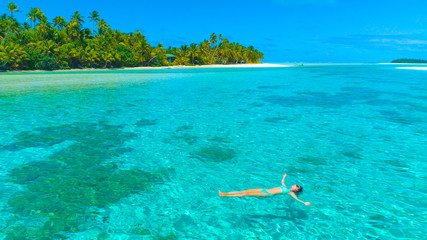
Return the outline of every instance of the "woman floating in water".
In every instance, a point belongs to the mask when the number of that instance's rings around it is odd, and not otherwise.
[[[266,197],[270,196],[270,197],[277,194],[285,194],[285,193],[291,196],[298,201],[303,203],[308,206],[312,204],[309,202],[303,202],[295,195],[303,192],[303,190],[302,186],[296,185],[294,185],[290,188],[287,187],[285,183],[285,179],[287,175],[286,172],[283,176],[282,181],[282,186],[269,189],[253,189],[241,191],[228,192],[224,192],[218,191],[221,198],[222,197],[235,197],[256,196],[262,196]]]

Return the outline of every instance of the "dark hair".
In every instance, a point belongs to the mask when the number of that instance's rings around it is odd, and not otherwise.
[[[297,184],[297,188],[299,186],[300,187],[296,192],[295,190],[295,194],[297,194],[298,195],[303,193],[303,187],[298,185]]]

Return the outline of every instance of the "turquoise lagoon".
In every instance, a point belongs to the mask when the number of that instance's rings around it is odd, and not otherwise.
[[[280,68],[135,70],[17,74],[0,74],[0,239],[348,239],[423,239],[427,234],[427,71],[397,69],[393,65],[312,65],[300,67]],[[217,192],[279,186],[283,172],[288,174],[287,185],[299,184],[305,187],[300,198],[313,204],[308,207],[286,196],[275,196],[271,198],[220,198]]]

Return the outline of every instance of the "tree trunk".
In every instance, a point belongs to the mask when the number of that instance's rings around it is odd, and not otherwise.
[[[216,52],[217,52],[218,48],[215,48],[215,50],[211,58],[210,64],[211,63],[212,65],[212,61],[214,57]]]
[[[158,56],[155,56],[149,60],[146,64],[145,66],[147,66],[153,59],[157,57]]]

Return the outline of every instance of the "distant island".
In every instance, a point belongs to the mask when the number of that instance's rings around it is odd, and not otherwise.
[[[427,63],[427,60],[415,59],[409,59],[404,58],[400,59],[397,59],[392,61],[392,63]]]
[[[264,58],[264,54],[257,50],[252,46],[247,47],[235,42],[231,42],[221,35],[212,34],[209,39],[199,43],[166,48],[160,43],[156,46],[150,46],[145,37],[139,30],[133,33],[123,33],[118,30],[113,30],[107,23],[96,11],[91,12],[88,18],[93,25],[93,29],[83,28],[84,18],[77,10],[68,22],[61,16],[55,17],[51,23],[40,8],[32,8],[26,15],[29,22],[19,23],[13,14],[20,12],[19,7],[14,3],[9,3],[6,8],[10,14],[4,14],[0,16],[0,70],[43,70],[97,68],[112,68],[154,66],[189,65],[230,64],[259,63],[259,60]]]

